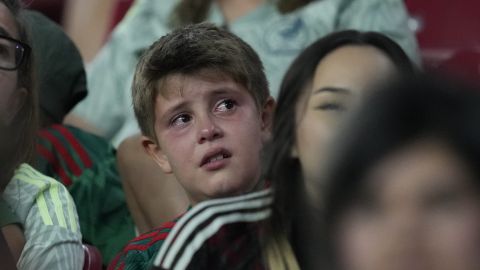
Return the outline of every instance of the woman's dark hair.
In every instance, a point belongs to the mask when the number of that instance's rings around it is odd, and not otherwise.
[[[4,187],[8,182],[14,171],[21,163],[33,161],[35,150],[35,139],[38,128],[37,111],[38,101],[34,85],[33,64],[33,57],[30,55],[26,55],[24,60],[16,72],[18,75],[17,88],[24,88],[27,92],[22,106],[17,113],[10,126],[6,127],[2,127],[2,151],[1,157],[0,187]],[[19,0],[0,0],[0,2],[6,6],[15,20],[19,36],[19,40],[28,45],[29,41],[25,25],[21,17],[22,5]]]
[[[358,196],[361,188],[365,185],[364,176],[371,169],[383,158],[389,154],[419,139],[431,139],[439,140],[452,148],[471,170],[476,178],[476,186],[480,192],[480,90],[472,89],[457,82],[446,81],[431,77],[422,76],[404,80],[396,84],[391,84],[373,93],[364,103],[360,110],[339,136],[333,156],[328,171],[324,180],[326,184],[324,196],[325,202],[325,210],[326,234],[329,238],[327,249],[334,252],[328,257],[335,258],[332,239],[339,216],[350,206],[354,203],[354,199]]]
[[[281,85],[275,113],[271,142],[267,150],[269,156],[267,165],[266,177],[271,180],[275,189],[275,200],[272,221],[273,230],[290,236],[294,251],[302,247],[303,243],[296,244],[296,237],[292,235],[298,230],[303,231],[308,229],[295,227],[297,224],[293,222],[298,217],[294,216],[299,213],[298,209],[306,207],[304,199],[304,184],[299,160],[291,156],[291,152],[296,140],[296,111],[297,105],[309,84],[320,61],[329,53],[340,47],[349,45],[372,46],[380,50],[388,56],[399,71],[399,75],[413,74],[415,70],[414,65],[399,45],[389,38],[379,33],[373,32],[361,32],[353,30],[346,30],[330,34],[310,45],[295,59],[286,73]],[[293,202],[290,198],[296,198]]]
[[[177,5],[174,10],[170,19],[171,26],[175,28],[184,26],[189,24],[193,24],[203,22],[206,18],[213,0],[181,0]],[[279,11],[283,13],[287,13],[295,10],[306,5],[315,0],[278,0],[277,3],[277,7]]]

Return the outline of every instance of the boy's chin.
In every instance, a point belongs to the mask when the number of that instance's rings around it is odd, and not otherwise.
[[[259,181],[254,182],[250,181],[249,182],[240,180],[236,181],[229,181],[225,180],[220,182],[215,183],[215,184],[210,191],[207,196],[211,199],[218,198],[222,198],[236,196],[251,192],[257,187],[257,182]]]

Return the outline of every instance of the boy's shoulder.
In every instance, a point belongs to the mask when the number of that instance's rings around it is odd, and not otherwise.
[[[153,262],[153,269],[210,269],[265,269],[265,264],[262,253],[262,240],[265,223],[270,216],[273,199],[271,188],[239,196],[210,200],[197,204],[176,223],[175,227],[169,234]]]
[[[152,262],[155,255],[157,254],[164,242],[170,232],[182,215],[171,221],[164,223],[159,227],[148,232],[140,235],[131,240],[114,259],[110,264],[108,268],[109,270],[120,269],[147,269]]]

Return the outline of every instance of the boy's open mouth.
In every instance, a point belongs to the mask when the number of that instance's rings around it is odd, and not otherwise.
[[[230,152],[228,150],[224,149],[217,149],[207,153],[202,159],[200,166],[200,167],[204,167],[202,166],[218,161],[229,158],[232,156]]]

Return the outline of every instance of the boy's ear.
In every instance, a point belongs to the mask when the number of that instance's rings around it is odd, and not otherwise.
[[[273,116],[276,104],[276,103],[272,96],[269,96],[263,106],[261,114],[261,122],[262,138],[264,142],[268,141],[270,139],[272,126],[273,122]]]
[[[23,87],[18,89],[10,96],[10,99],[8,103],[8,108],[5,113],[6,114],[2,117],[4,118],[3,120],[6,125],[10,125],[10,124],[24,105],[27,94],[27,90]]]
[[[143,135],[141,139],[142,145],[146,151],[156,163],[157,163],[164,173],[169,174],[173,172],[170,164],[167,157],[165,155],[159,146],[149,138]]]

